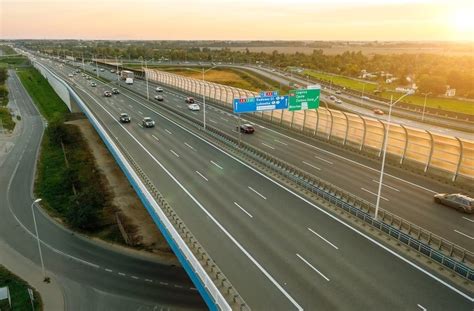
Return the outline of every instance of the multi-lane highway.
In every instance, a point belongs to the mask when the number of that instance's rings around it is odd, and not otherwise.
[[[104,98],[102,93],[112,87],[97,81],[98,87],[91,87],[88,81],[79,75],[68,79],[71,68],[42,62],[69,82],[110,133],[119,140],[146,173],[250,306],[255,310],[332,309],[346,309],[359,310],[376,309],[393,310],[425,308],[431,310],[444,309],[469,310],[474,300],[469,295],[443,281],[345,223],[323,209],[256,171],[195,134],[195,128],[180,124],[162,105],[174,105],[178,108],[187,109],[182,95],[166,88],[163,103],[146,102],[143,98],[121,88],[122,94]],[[290,148],[300,148],[303,143],[264,128],[257,127],[257,134],[245,138],[276,152],[284,154],[277,144]],[[317,149],[311,149],[311,164],[329,172],[338,157]],[[230,132],[235,129],[235,122],[230,115],[216,109],[209,110],[208,121]],[[139,121],[146,116],[153,118],[157,124],[155,128],[144,129]],[[130,124],[119,124],[118,117],[124,111],[133,118]],[[349,161],[348,168],[357,166]],[[139,82],[132,87],[139,88]]]
[[[302,169],[358,196],[370,202],[375,202],[377,190],[380,165],[378,161],[371,160],[359,155],[347,152],[331,145],[319,141],[293,136],[289,133],[267,126],[257,125],[255,135],[244,135],[243,140]],[[474,252],[474,216],[463,214],[435,203],[432,196],[437,193],[458,193],[459,189],[430,179],[393,168],[387,168],[385,177],[381,202],[381,207],[401,217],[457,244],[469,250]],[[170,105],[200,120],[203,120],[203,111],[190,111],[184,100],[187,95],[161,85],[165,92],[159,93],[155,91],[156,84],[150,83],[149,90],[151,101],[156,93],[165,97],[163,102],[155,101],[156,105]],[[207,105],[207,123],[229,134],[237,137],[236,127],[239,123],[234,115],[216,106]],[[146,83],[141,80],[135,80],[134,86],[123,86],[146,95]],[[98,74],[112,81],[117,77],[106,70]],[[200,98],[196,97],[197,102],[201,103]]]
[[[72,233],[56,223],[43,213],[36,213],[47,274],[56,276],[63,288],[66,308],[72,310],[127,310],[138,309],[142,310],[165,309],[205,309],[204,303],[183,269],[158,262],[149,256],[145,257],[134,253],[93,241]],[[21,84],[15,72],[10,70],[8,84],[11,99],[16,102],[22,117],[21,130],[13,147],[0,167],[0,238],[22,255],[39,265],[38,251],[35,240],[31,210],[32,192],[37,151],[39,147],[44,127],[40,116],[31,99]]]

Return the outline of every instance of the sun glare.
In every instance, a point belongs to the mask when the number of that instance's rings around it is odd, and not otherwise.
[[[474,35],[474,6],[463,9],[460,9],[454,12],[451,17],[450,22],[450,23],[453,28],[453,30],[459,33],[473,33]]]

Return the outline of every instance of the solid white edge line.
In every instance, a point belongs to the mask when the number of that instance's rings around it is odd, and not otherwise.
[[[130,133],[122,124],[115,120],[111,114],[91,95],[89,93],[82,89],[82,91],[94,100],[107,114],[114,119],[125,132],[158,164],[165,172],[188,196],[215,224],[241,251],[274,285],[298,310],[303,311],[303,309],[296,301],[273,277],[248,251],[244,248],[210,212],[192,195],[166,167],[151,154],[151,152],[142,145],[135,136]],[[141,105],[166,119],[177,126],[218,150],[221,150],[214,146],[174,121],[159,113],[149,108],[138,101],[124,94],[126,96],[135,101]]]
[[[310,228],[308,227],[307,229],[314,234],[324,241],[330,245],[334,248],[338,250],[338,247],[326,239]]]
[[[364,188],[361,188],[361,190],[366,191],[366,192],[375,196],[377,196],[377,194]],[[382,196],[380,196],[380,198],[386,201],[388,201],[390,200]]]
[[[249,186],[248,187],[249,189],[265,200],[266,200],[268,199],[253,188]]]
[[[138,103],[144,107],[158,115],[159,115],[183,130],[187,132],[224,154],[233,159],[284,190],[292,194],[305,202],[314,208],[325,214],[329,217],[343,225],[354,232],[365,238],[369,241],[383,249],[394,256],[448,288],[472,302],[474,302],[474,298],[470,296],[433,274],[397,253],[366,234],[351,226],[342,220],[333,215],[324,209],[316,205],[307,199],[260,172],[246,163],[232,155],[208,141],[194,133],[190,130],[137,100],[129,96],[124,94],[128,98]],[[271,280],[278,289],[293,302],[301,308],[287,292],[272,278]],[[262,267],[265,272],[264,273],[267,277],[271,275]],[[426,190],[434,192],[430,190],[417,185],[413,184]],[[348,160],[358,164],[358,162],[347,159]],[[293,138],[289,137],[289,138],[294,140]],[[338,155],[336,156],[344,158]],[[106,109],[101,106],[104,110]],[[237,244],[238,242],[234,239]],[[287,136],[282,134],[280,135]]]
[[[312,269],[325,279],[326,281],[330,281],[329,278],[328,278],[322,273],[311,264],[304,258],[300,255],[297,253],[296,252],[296,256],[305,263]]]
[[[253,216],[243,208],[236,202],[233,203],[238,207],[251,218],[253,218]]]

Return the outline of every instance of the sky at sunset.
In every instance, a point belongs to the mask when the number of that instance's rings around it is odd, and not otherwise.
[[[69,38],[80,39],[164,39],[266,40],[469,40],[474,41],[474,1],[460,0],[440,1],[434,0],[246,0],[100,0],[0,0],[0,38],[5,39],[24,38],[53,39]]]

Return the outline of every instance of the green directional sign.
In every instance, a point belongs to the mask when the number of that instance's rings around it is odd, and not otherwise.
[[[310,109],[316,109],[319,107],[320,99],[320,95],[321,89],[299,89],[295,90],[291,90],[289,93],[289,106],[288,111],[294,111]]]

